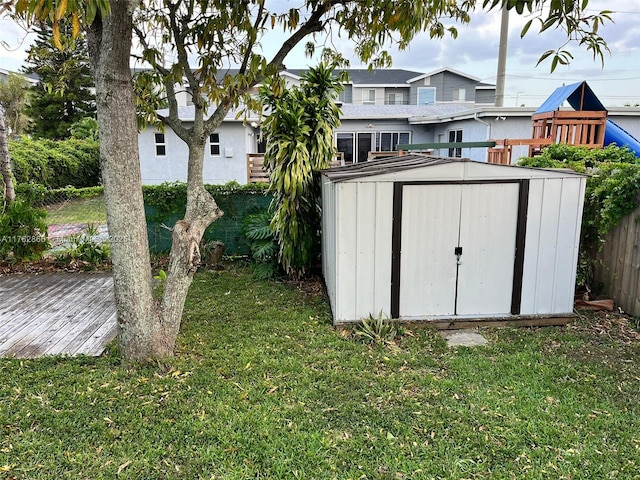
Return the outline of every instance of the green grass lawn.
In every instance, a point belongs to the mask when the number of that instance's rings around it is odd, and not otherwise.
[[[85,223],[106,224],[106,209],[103,195],[91,198],[82,198],[70,200],[57,204],[46,207],[47,212],[47,216],[46,220],[49,225],[54,224],[74,224]]]
[[[640,478],[640,345],[618,320],[598,330],[585,319],[565,328],[486,330],[489,346],[449,350],[437,333],[427,329],[412,329],[392,347],[368,345],[332,328],[328,307],[321,296],[303,293],[290,285],[256,281],[240,266],[230,266],[227,271],[198,273],[190,292],[176,358],[164,364],[142,367],[124,367],[114,346],[103,358],[19,360],[0,359],[0,478],[15,479],[369,479],[492,478],[573,479]]]

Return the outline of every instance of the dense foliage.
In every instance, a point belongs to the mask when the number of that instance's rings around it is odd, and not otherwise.
[[[73,139],[58,141],[45,139],[37,140],[24,137],[17,140],[9,142],[9,150],[11,155],[13,171],[17,183],[35,183],[43,185],[48,188],[60,188],[68,186],[73,186],[79,188],[97,186],[100,182],[99,144],[91,140],[79,140]]]
[[[329,168],[334,155],[333,138],[333,129],[340,125],[340,110],[335,101],[343,86],[343,80],[333,75],[334,66],[321,65],[302,76],[300,87],[285,89],[283,79],[267,81],[261,90],[261,97],[271,112],[261,127],[267,143],[264,163],[270,175],[270,191],[274,196],[273,206],[274,214],[271,226],[279,245],[279,260],[285,272],[294,277],[302,277],[319,258],[321,221],[320,170]]]
[[[88,57],[86,41],[82,35],[73,38],[71,22],[60,22],[59,27],[59,38],[55,42],[52,27],[45,23],[36,28],[37,36],[34,44],[28,51],[27,66],[22,70],[26,73],[38,75],[39,83],[30,88],[30,96],[26,112],[31,121],[27,130],[36,138],[59,139],[69,138],[72,124],[95,113],[95,97],[91,90],[93,83]]]
[[[91,117],[85,117],[72,124],[70,128],[71,139],[85,140],[89,140],[98,141],[99,137],[98,132],[98,125],[97,120]]]
[[[278,260],[278,243],[271,226],[273,215],[270,209],[257,212],[246,215],[244,219],[241,232],[248,241],[250,245],[250,254],[251,258],[254,262],[252,266],[255,277],[259,279],[265,279],[274,277],[281,272]]]
[[[159,215],[166,215],[183,213],[186,205],[187,184],[183,182],[170,182],[159,185],[147,185],[143,186],[144,201],[146,206],[153,207]],[[233,181],[222,185],[205,185],[206,190],[215,197],[224,196],[235,194],[264,195],[268,187],[267,183],[254,183],[241,185]]]
[[[591,149],[567,145],[550,145],[537,157],[520,159],[519,165],[531,167],[550,168],[569,168],[581,173],[589,174],[586,191],[582,233],[584,241],[591,245],[597,242],[618,223],[620,219],[634,211],[638,206],[640,191],[640,160],[628,148],[610,145],[602,149]]]
[[[4,212],[0,213],[0,261],[12,261],[17,262],[39,260],[49,246],[47,225],[45,221],[46,211],[33,207],[21,199],[17,199],[8,206]]]

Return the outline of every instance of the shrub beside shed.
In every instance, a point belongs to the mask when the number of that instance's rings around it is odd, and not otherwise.
[[[322,249],[323,271],[335,325],[353,322],[381,312],[388,317],[409,321],[432,321],[439,326],[458,326],[466,321],[515,320],[524,321],[545,319],[542,323],[564,323],[572,314],[582,212],[586,177],[575,172],[490,164],[466,160],[419,155],[409,155],[326,170],[322,177],[323,223]]]

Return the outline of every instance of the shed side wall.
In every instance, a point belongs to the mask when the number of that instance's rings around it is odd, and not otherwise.
[[[336,278],[334,314],[334,324],[357,320],[381,313],[386,316],[390,315],[391,244],[393,203],[393,184],[388,182],[372,183],[345,182],[337,184],[334,209],[336,213]]]
[[[585,180],[581,176],[572,178],[542,179],[531,179],[524,264],[521,313],[538,315],[553,314],[565,314],[573,312],[573,300],[575,289],[575,280]]]

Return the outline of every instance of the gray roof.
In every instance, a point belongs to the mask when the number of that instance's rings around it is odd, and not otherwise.
[[[322,171],[322,174],[332,181],[337,182],[414,169],[415,168],[427,167],[453,163],[473,163],[483,165],[483,168],[506,169],[517,169],[521,171],[543,171],[561,173],[565,176],[571,176],[586,177],[586,175],[567,169],[548,169],[528,167],[523,167],[516,165],[503,165],[477,161],[466,158],[461,158],[445,157],[421,154],[409,154],[409,155],[386,157],[345,166],[339,167],[334,167]]]
[[[341,119],[345,120],[352,119],[406,119],[416,117],[426,118],[437,117],[444,115],[453,115],[470,109],[469,104],[447,103],[446,104],[426,105],[366,105],[344,104],[341,105],[342,114]]]
[[[345,104],[341,105],[342,112],[341,119],[346,120],[401,119],[419,118],[423,120],[430,118],[436,118],[445,115],[454,115],[465,111],[469,111],[469,105],[452,103],[448,104],[426,105],[361,105]],[[179,106],[179,118],[184,121],[194,121],[194,106]],[[244,114],[237,118],[238,113],[241,113],[241,109],[231,109],[225,118],[225,121],[244,121]],[[258,113],[250,111],[247,120],[255,120],[259,119]],[[157,110],[160,115],[168,115],[168,109]],[[212,106],[209,113],[213,113],[215,107]]]
[[[376,70],[360,69],[343,69],[349,74],[350,80],[353,84],[388,85],[405,85],[409,87],[408,80],[422,74],[420,72],[410,71],[402,69],[380,69]],[[307,69],[288,69],[285,71],[297,76],[301,76],[309,70]]]
[[[249,121],[258,120],[259,118],[259,114],[255,112],[247,112],[246,119],[242,109],[232,109],[227,114],[224,121],[236,121],[241,122],[245,120]],[[195,116],[194,105],[188,106],[179,106],[178,109],[179,118],[183,121],[193,121]],[[169,109],[156,110],[159,115],[167,116],[169,113]],[[215,106],[211,106],[207,113],[210,115],[214,113],[215,109]],[[207,116],[204,118],[208,118],[208,114]]]

